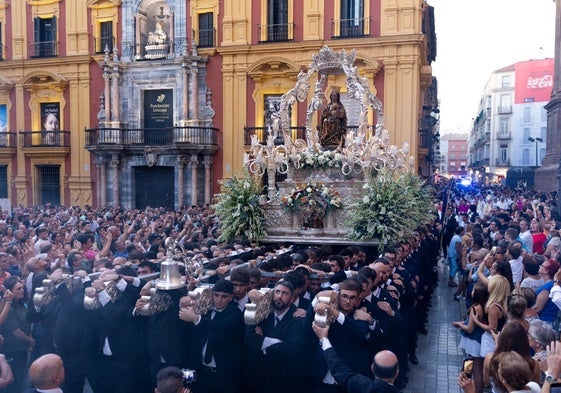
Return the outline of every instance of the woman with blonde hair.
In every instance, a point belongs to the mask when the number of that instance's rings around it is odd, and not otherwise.
[[[494,337],[502,328],[506,321],[507,299],[511,291],[511,287],[508,279],[501,275],[495,275],[490,277],[488,284],[489,297],[484,308],[485,313],[483,319],[477,316],[474,320],[475,324],[484,330],[481,340],[481,357],[484,357],[495,349],[495,341]]]

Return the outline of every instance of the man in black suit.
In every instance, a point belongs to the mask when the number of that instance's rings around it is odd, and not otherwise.
[[[243,361],[244,348],[243,344],[245,328],[241,311],[232,302],[234,286],[230,281],[220,279],[215,284],[212,291],[213,307],[203,315],[196,314],[192,307],[182,307],[179,311],[179,318],[194,325],[190,352],[189,367],[197,371],[197,380],[193,390],[206,393],[239,392]]]
[[[371,355],[369,349],[369,338],[375,327],[375,319],[364,310],[357,310],[356,306],[360,303],[361,284],[353,279],[347,279],[340,284],[337,302],[336,306],[319,301],[308,312],[306,326],[310,326],[316,312],[322,315],[327,314],[335,320],[331,325],[331,330],[329,336],[333,345],[337,350],[345,363],[355,372],[367,376],[371,376],[371,372],[368,366]],[[342,392],[341,386],[337,384],[335,380],[331,374],[319,347],[315,352],[311,368],[311,378],[314,385],[314,393],[337,393]]]
[[[306,377],[308,361],[306,357],[309,352],[308,347],[310,341],[306,339],[303,328],[303,318],[295,318],[293,314],[297,308],[293,305],[294,297],[294,287],[290,282],[280,281],[273,290],[273,309],[267,318],[256,326],[248,326],[246,332],[246,347],[247,361],[244,375],[251,391],[258,393],[306,393],[310,392]]]
[[[64,381],[65,373],[62,360],[58,355],[52,354],[47,354],[38,358],[30,365],[29,372],[30,380],[34,388],[27,389],[23,393],[38,393],[38,388],[43,391],[48,390],[59,389],[63,382]]]
[[[373,380],[360,374],[355,374],[346,364],[341,361],[336,352],[331,345],[328,337],[329,325],[322,327],[313,322],[312,328],[319,339],[322,350],[330,371],[333,376],[339,385],[341,385],[346,393],[362,393],[366,392],[387,393],[398,393],[400,392],[393,384],[399,373],[399,365],[397,357],[390,351],[385,350],[377,353],[374,357],[371,367],[375,377]]]

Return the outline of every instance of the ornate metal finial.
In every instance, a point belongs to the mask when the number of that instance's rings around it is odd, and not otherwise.
[[[166,250],[166,256],[169,258],[173,258],[175,255],[175,240],[171,237],[167,237],[164,243],[164,246]]]

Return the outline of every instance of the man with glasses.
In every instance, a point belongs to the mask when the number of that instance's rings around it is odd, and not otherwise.
[[[307,326],[311,327],[314,316],[314,312],[323,315],[327,314],[335,320],[330,326],[328,338],[344,363],[348,365],[354,373],[358,373],[368,377],[371,373],[369,369],[370,357],[368,340],[371,332],[368,325],[372,325],[376,322],[371,315],[362,310],[357,310],[357,306],[360,302],[361,284],[354,279],[347,279],[340,284],[338,295],[337,306],[319,301],[313,303],[314,309],[308,312],[307,321]],[[342,392],[341,387],[337,384],[326,363],[322,350],[319,345],[315,351],[312,363],[311,375],[315,392],[320,393]]]

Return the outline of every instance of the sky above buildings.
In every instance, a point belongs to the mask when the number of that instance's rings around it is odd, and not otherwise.
[[[438,79],[438,95],[440,102],[440,133],[468,133],[476,113],[483,89],[493,71],[520,61],[554,57],[555,25],[555,2],[551,0],[471,0],[467,2],[456,0],[428,0],[429,4],[435,8],[435,26],[437,38],[437,54],[436,61],[432,63],[434,76]]]

